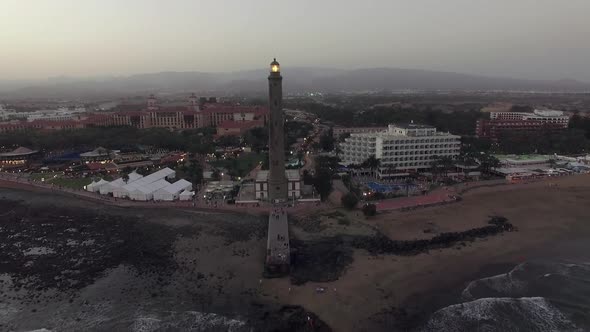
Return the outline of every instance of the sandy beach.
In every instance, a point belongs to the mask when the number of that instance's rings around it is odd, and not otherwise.
[[[354,262],[338,280],[330,283],[312,283],[312,289],[307,284],[303,287],[295,287],[288,295],[283,291],[279,298],[281,302],[303,305],[323,318],[330,326],[339,331],[360,331],[404,329],[405,325],[399,326],[400,309],[404,309],[408,316],[417,315],[416,320],[425,319],[421,315],[451,300],[454,291],[469,280],[497,273],[526,260],[545,258],[590,260],[590,255],[584,242],[590,237],[590,209],[586,208],[590,200],[590,175],[582,175],[529,184],[513,185],[476,189],[465,194],[462,201],[454,204],[406,212],[390,212],[369,220],[360,219],[354,214],[349,214],[354,223],[367,223],[393,239],[407,240],[431,237],[437,233],[463,230],[483,225],[490,215],[506,216],[519,230],[449,248],[411,256],[396,256],[392,255],[374,256],[362,250],[354,251]],[[287,280],[274,280],[269,286],[276,293],[290,286]],[[316,294],[311,290],[317,286],[329,289],[325,294]]]
[[[535,183],[476,189],[465,194],[462,201],[453,204],[405,212],[389,212],[367,220],[360,213],[329,209],[301,212],[291,216],[291,237],[318,260],[300,265],[314,268],[304,283],[293,284],[291,278],[267,279],[262,278],[266,228],[264,217],[219,213],[187,212],[169,209],[119,208],[45,192],[0,188],[3,218],[10,221],[0,226],[3,248],[0,318],[1,329],[20,331],[40,328],[101,330],[105,329],[147,331],[170,328],[175,324],[192,324],[204,330],[246,330],[253,327],[257,330],[312,330],[306,316],[313,318],[315,330],[328,330],[322,321],[335,331],[405,330],[418,327],[432,311],[453,302],[453,295],[470,280],[495,273],[526,260],[544,258],[589,260],[583,249],[590,235],[590,176],[580,175]],[[491,215],[505,216],[519,231],[504,233],[421,253],[372,255],[365,250],[352,248],[345,239],[382,233],[394,240],[428,239],[445,232],[457,232],[485,226]],[[33,266],[51,261],[54,281],[39,275]],[[26,222],[53,225],[51,232],[28,230]],[[92,264],[71,266],[73,258],[89,260]],[[301,274],[301,267],[294,266],[295,274]],[[335,280],[322,283],[314,280]]]

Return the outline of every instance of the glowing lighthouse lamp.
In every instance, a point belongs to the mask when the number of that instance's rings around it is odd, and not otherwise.
[[[277,63],[276,58],[274,58],[274,60],[271,64],[271,72],[274,73],[279,73],[280,71],[280,66],[278,62]]]

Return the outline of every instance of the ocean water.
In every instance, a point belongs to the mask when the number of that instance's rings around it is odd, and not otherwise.
[[[476,280],[469,283],[462,293],[460,303],[443,308],[435,312],[420,330],[424,331],[590,331],[590,263],[571,264],[567,263],[535,261],[522,263],[506,273]]]
[[[226,331],[230,332],[247,331],[249,330],[244,321],[238,320],[211,313],[203,313],[195,311],[186,311],[179,313],[168,312],[170,313],[156,317],[139,317],[135,319],[131,325],[129,330],[135,332],[171,331],[177,330],[190,331]]]
[[[220,331],[233,332],[252,331],[252,329],[246,325],[245,321],[231,318],[211,313],[205,313],[194,311],[187,311],[181,312],[167,311],[169,312],[149,313],[144,313],[134,317],[119,317],[115,320],[95,321],[95,317],[89,317],[82,322],[78,323],[70,322],[65,322],[57,327],[50,329],[44,328],[26,331],[31,332],[78,331],[119,331],[142,332],[167,331],[213,331],[211,332]]]

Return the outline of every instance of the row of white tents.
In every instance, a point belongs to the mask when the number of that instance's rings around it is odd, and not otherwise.
[[[144,177],[136,172],[131,172],[128,176],[127,182],[122,178],[109,182],[102,179],[95,181],[85,187],[87,191],[99,193],[103,195],[111,195],[117,198],[128,198],[132,200],[143,201],[155,200],[158,201],[191,200],[194,195],[192,184],[188,181],[181,179],[173,183],[166,181],[169,179],[174,179],[176,175],[175,171],[169,168],[165,168]]]

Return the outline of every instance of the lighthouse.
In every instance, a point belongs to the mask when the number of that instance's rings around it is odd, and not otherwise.
[[[269,140],[269,165],[268,194],[271,202],[286,201],[288,197],[287,179],[285,173],[284,131],[284,116],[282,106],[282,77],[280,71],[280,66],[276,59],[270,65],[270,73],[268,77],[269,89],[269,107],[270,111]]]

